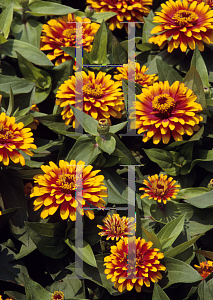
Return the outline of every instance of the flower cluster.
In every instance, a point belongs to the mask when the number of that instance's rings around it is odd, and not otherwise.
[[[47,165],[42,165],[41,168],[45,174],[43,175],[36,175],[34,178],[36,186],[33,189],[31,197],[38,197],[34,202],[34,210],[37,210],[44,206],[44,207],[41,213],[41,218],[45,218],[54,214],[60,207],[60,215],[63,220],[67,219],[69,217],[72,221],[76,221],[76,210],[82,215],[86,214],[90,219],[94,219],[94,212],[88,208],[92,205],[99,208],[104,208],[105,202],[101,197],[107,197],[106,188],[103,183],[104,177],[103,175],[95,175],[101,171],[99,170],[92,171],[93,167],[89,165],[85,167],[85,163],[81,160],[76,164],[76,160],[71,160],[70,163],[60,159],[59,164],[59,168],[55,163],[51,162]],[[83,209],[80,208],[82,204]]]
[[[115,246],[111,246],[111,254],[104,258],[106,268],[104,273],[107,274],[107,279],[111,279],[112,282],[114,282],[114,287],[118,289],[119,292],[123,292],[126,288],[129,292],[134,286],[137,292],[141,292],[141,287],[145,284],[148,288],[150,285],[150,281],[156,282],[163,277],[160,271],[165,271],[166,267],[161,264],[159,260],[164,257],[163,253],[159,253],[159,249],[155,248],[151,249],[153,242],[147,242],[143,239],[133,237],[129,239],[129,244],[127,236],[126,238],[120,240]],[[130,253],[131,249],[136,250],[135,254],[136,254],[135,260],[128,260],[128,250]],[[136,270],[134,274],[134,269]]]
[[[208,261],[206,262],[201,262],[199,266],[198,265],[194,265],[197,270],[204,280],[211,272],[212,274],[213,270],[213,261]]]
[[[52,295],[51,300],[64,300],[65,298],[64,297],[64,293],[60,291],[55,291]]]

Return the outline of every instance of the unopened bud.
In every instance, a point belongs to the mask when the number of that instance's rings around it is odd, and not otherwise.
[[[208,87],[204,87],[205,98],[210,98],[211,94],[211,92],[209,88]]]
[[[209,190],[213,190],[213,179],[211,179],[207,187]]]
[[[84,12],[85,12],[86,17],[90,18],[94,13],[95,11],[93,7],[91,6],[87,6]]]
[[[185,159],[183,156],[180,156],[177,161],[178,164],[181,165],[182,165]]]
[[[97,132],[101,135],[106,135],[109,131],[110,126],[108,120],[106,119],[100,119],[98,124],[97,127]]]

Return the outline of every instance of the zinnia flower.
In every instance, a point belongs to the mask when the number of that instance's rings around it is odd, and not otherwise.
[[[15,117],[8,117],[5,113],[1,113],[0,118],[0,162],[2,161],[4,165],[9,165],[9,158],[15,163],[20,163],[22,166],[25,165],[25,160],[22,154],[17,151],[20,150],[24,152],[28,155],[32,156],[34,154],[28,149],[37,149],[36,145],[32,144],[35,141],[32,137],[33,133],[32,133],[30,128],[24,128],[23,122],[15,123]]]
[[[95,119],[99,120],[104,118],[109,119],[111,115],[116,118],[121,118],[122,116],[121,110],[124,109],[123,94],[120,87],[123,84],[120,82],[115,82],[111,79],[111,75],[101,72],[99,72],[96,77],[94,72],[88,72],[88,76],[83,70],[81,78],[81,73],[77,73],[77,76],[71,76],[69,80],[65,81],[59,88],[59,90],[56,95],[57,99],[56,104],[63,108],[62,114],[62,118],[68,126],[74,119],[74,115],[72,110],[69,105],[70,104],[80,109],[77,103],[82,101],[81,96],[75,91],[77,90],[75,84],[79,82],[80,85],[83,76],[83,111],[91,116]],[[73,126],[75,129],[75,121]]]
[[[143,142],[146,142],[153,137],[153,143],[158,144],[161,140],[165,144],[169,144],[171,133],[175,141],[183,141],[183,134],[192,135],[194,131],[198,131],[200,127],[197,124],[204,119],[196,113],[202,111],[201,105],[195,102],[197,98],[194,94],[192,90],[187,88],[184,84],[176,81],[170,87],[168,81],[164,82],[154,83],[153,85],[146,88],[142,88],[142,93],[136,97],[139,101],[135,101],[135,108],[136,122],[132,121],[132,128],[139,129],[137,133],[139,134],[147,131],[143,137]],[[132,114],[129,118],[133,118]]]
[[[119,240],[119,238],[123,238],[128,235],[129,235],[128,229],[129,227],[129,231],[133,231],[131,230],[135,229],[135,225],[134,218],[130,219],[124,216],[121,219],[119,215],[120,214],[113,214],[112,216],[108,215],[103,219],[103,222],[105,226],[97,225],[97,227],[105,231],[99,232],[99,235],[103,236],[107,236],[106,239],[107,240],[112,239],[113,241],[116,237],[116,240]]]
[[[171,200],[171,198],[176,198],[177,192],[180,190],[177,188],[181,186],[175,183],[178,183],[171,177],[170,176],[167,180],[167,175],[166,175],[161,174],[159,177],[156,173],[155,175],[147,177],[149,181],[145,180],[144,179],[143,184],[147,186],[139,188],[139,190],[144,190],[145,193],[140,197],[143,198],[147,196],[151,199],[157,200],[160,203],[164,202],[162,203],[166,204],[168,200]]]
[[[82,18],[77,16],[76,18],[74,14],[69,14],[60,18],[52,19],[47,22],[48,23],[43,25],[43,36],[41,36],[41,46],[40,50],[50,50],[52,51],[46,55],[51,60],[57,59],[55,63],[56,66],[67,60],[71,60],[72,58],[69,54],[65,53],[60,47],[76,47],[76,22],[82,22],[82,46],[87,52],[91,51],[92,47],[91,43],[94,41],[94,37],[100,26],[100,25],[95,23],[91,23],[91,20],[87,18],[82,19]]]
[[[208,5],[212,8],[213,8],[213,0],[197,0],[197,2],[198,4],[203,2]],[[189,4],[190,3],[194,2],[194,0],[188,0]]]
[[[144,87],[151,85],[158,80],[158,78],[155,73],[154,75],[143,74],[149,69],[145,66],[140,67],[140,63],[136,63],[136,67],[135,82],[143,86]],[[123,79],[128,80],[128,64],[124,64],[123,67],[117,67],[117,70],[122,74],[114,75],[115,80],[120,80],[121,81]]]
[[[159,282],[157,281],[163,277],[159,271],[165,271],[166,267],[160,264],[159,258],[160,260],[164,257],[163,253],[157,252],[160,250],[156,248],[150,249],[154,243],[150,242],[146,242],[144,239],[136,238],[131,238],[128,246],[128,238],[126,237],[120,240],[115,246],[111,246],[111,254],[104,258],[106,268],[104,273],[107,274],[107,279],[111,279],[112,282],[114,282],[114,286],[119,292],[123,292],[126,288],[129,292],[134,286],[137,292],[141,292],[141,287],[145,284],[148,288],[150,285],[150,280],[153,282]],[[128,247],[135,246],[136,250],[136,262],[130,261],[128,262]],[[127,277],[130,273],[130,277],[132,277],[134,268],[137,272],[133,274],[135,278],[131,279]]]
[[[169,39],[168,48],[168,52],[172,52],[174,48],[178,48],[180,46],[181,52],[186,52],[188,45],[193,51],[195,48],[196,43],[200,51],[204,50],[203,42],[208,44],[213,43],[213,12],[208,5],[203,2],[198,4],[197,1],[193,1],[190,4],[187,0],[179,1],[181,0],[175,1],[169,0],[165,4],[161,4],[162,9],[161,12],[157,12],[153,22],[160,23],[150,32],[153,34],[157,34],[157,36],[154,36],[149,39],[149,42],[152,42],[163,48]]]
[[[52,295],[51,300],[64,300],[65,298],[64,297],[64,293],[60,291],[55,291]]]
[[[30,197],[38,197],[34,202],[34,210],[39,210],[43,205],[44,207],[41,213],[41,218],[45,218],[55,213],[60,206],[60,215],[63,220],[67,219],[69,216],[72,221],[76,221],[76,208],[82,216],[84,214],[84,209],[80,210],[79,206],[81,202],[83,208],[90,208],[89,204],[99,208],[104,206],[105,202],[101,197],[107,197],[106,188],[103,183],[104,177],[103,175],[95,175],[101,171],[99,170],[92,171],[93,166],[89,165],[85,167],[85,163],[81,160],[76,164],[76,160],[71,160],[70,163],[60,159],[58,168],[52,161],[47,165],[42,165],[41,168],[45,174],[43,175],[36,175],[34,178],[36,184]],[[93,210],[85,210],[85,214],[91,219],[95,218]],[[82,190],[78,191],[76,187],[82,185]]]
[[[150,10],[149,6],[152,5],[153,0],[103,0],[105,1],[99,0],[87,0],[87,3],[91,4],[91,5],[96,11],[97,12],[115,12],[118,14],[117,15],[111,18],[110,21],[109,29],[113,31],[116,27],[120,29],[121,29],[124,25],[127,32],[128,25],[120,22],[127,21],[135,22],[139,21],[144,22],[144,20],[143,16],[147,16],[149,14]],[[140,28],[140,24],[136,23],[136,26]]]
[[[202,277],[202,278],[206,278],[209,274],[213,272],[213,261],[209,261],[205,262],[201,262],[199,266],[198,265],[194,265],[194,266]]]

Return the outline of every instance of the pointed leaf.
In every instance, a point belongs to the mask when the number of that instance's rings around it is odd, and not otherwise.
[[[109,133],[107,134],[103,137],[99,136],[96,137],[96,141],[99,147],[104,151],[110,155],[111,154],[114,152],[116,145],[116,141],[114,137]]]
[[[5,38],[7,39],[8,36],[10,31],[10,27],[12,22],[13,16],[13,1],[7,8],[3,10],[3,11],[0,15],[0,26],[1,30],[3,33]]]
[[[50,300],[52,295],[53,294],[44,289],[41,285],[34,281],[29,278],[28,276],[24,275],[25,285],[25,291],[27,298],[27,300]]]
[[[104,21],[102,21],[102,23],[96,34],[94,38],[92,50],[91,49],[90,55],[93,60],[96,64],[109,64],[109,62],[107,58],[107,29],[106,25]]]
[[[213,200],[212,195],[213,197],[213,191],[210,191],[202,195],[188,199],[184,201],[196,207],[204,209],[202,208],[208,208],[213,207]]]
[[[191,66],[194,66],[198,72],[200,76],[204,87],[209,87],[208,72],[203,58],[198,48],[197,43],[193,52],[193,54],[191,62]]]
[[[29,10],[26,11],[26,13],[28,13],[34,16],[38,16],[61,15],[66,15],[70,13],[73,13],[78,10],[69,6],[63,5],[58,3],[41,1],[34,1],[28,5]]]
[[[160,251],[162,248],[160,241],[156,235],[154,234],[156,233],[152,233],[144,228],[143,226],[142,228],[146,236],[147,240],[147,241],[151,241],[153,243],[153,247],[158,248]]]
[[[181,83],[183,79],[182,78],[178,72],[172,67],[163,61],[164,60],[156,60],[156,61],[158,72],[159,81],[168,81],[171,86],[175,81],[180,81]]]
[[[154,287],[152,299],[153,300],[169,300],[169,298],[160,286],[156,283],[155,282]]]

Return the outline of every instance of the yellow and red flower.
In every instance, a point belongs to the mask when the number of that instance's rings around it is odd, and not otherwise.
[[[101,197],[107,197],[106,188],[103,183],[104,177],[103,175],[95,175],[101,171],[99,170],[92,171],[93,166],[89,165],[85,167],[85,163],[81,160],[76,164],[76,160],[71,160],[70,163],[60,159],[59,164],[59,168],[55,163],[51,162],[47,165],[42,165],[41,168],[45,175],[36,175],[34,178],[36,184],[30,197],[38,197],[34,202],[34,210],[37,210],[44,206],[44,207],[41,213],[41,218],[45,218],[54,214],[60,207],[60,215],[63,220],[67,219],[69,217],[72,221],[76,221],[76,210],[82,215],[86,214],[90,219],[94,219],[94,212],[88,208],[92,205],[99,208],[104,208],[105,202]],[[78,190],[78,186],[82,186],[82,190]],[[82,206],[82,211],[80,208],[80,203]]]
[[[32,156],[34,154],[28,149],[37,149],[36,145],[32,144],[35,141],[32,137],[33,133],[32,133],[30,128],[24,128],[23,122],[15,123],[15,117],[8,117],[5,113],[1,113],[0,118],[0,162],[3,162],[4,165],[9,165],[10,158],[14,163],[20,163],[22,166],[25,165],[25,160],[22,154],[18,150],[22,151],[28,155]]]
[[[206,262],[201,262],[199,266],[198,265],[194,265],[194,266],[202,277],[204,279],[211,273],[213,272],[213,261],[208,261]]]
[[[149,69],[145,66],[140,67],[140,63],[136,63],[136,69],[135,78],[135,82],[143,86],[144,87],[151,85],[158,80],[158,76],[155,75],[157,74],[150,75],[144,73]],[[121,81],[123,79],[128,80],[128,64],[124,64],[123,67],[117,67],[117,69],[121,74],[114,75],[114,78]]]
[[[88,76],[84,71],[81,73],[77,71],[76,76],[71,76],[69,80],[65,81],[60,87],[56,95],[56,104],[63,108],[62,115],[62,119],[65,120],[65,124],[70,124],[73,120],[73,127],[75,128],[74,114],[69,104],[78,108],[81,109],[82,101],[81,95],[77,91],[76,85],[82,85],[82,78],[83,80],[83,111],[88,114],[92,116],[95,120],[105,119],[103,118],[109,119],[111,115],[116,118],[121,118],[122,116],[121,110],[125,109],[123,99],[124,101],[123,93],[121,89],[122,82],[115,82],[111,79],[111,75],[101,72],[99,72],[96,77],[94,72],[88,72]]]
[[[168,52],[172,52],[176,48],[180,47],[182,52],[186,52],[188,45],[190,49],[194,50],[196,43],[200,51],[204,51],[204,46],[203,42],[209,44],[213,43],[213,12],[208,5],[203,2],[199,3],[199,5],[197,1],[193,1],[190,3],[186,0],[178,0],[174,2],[173,0],[170,0],[165,3],[161,4],[162,9],[161,12],[157,12],[153,22],[160,23],[150,32],[153,34],[157,34],[156,36],[152,36],[149,40],[150,43],[154,43],[162,48],[168,43]]]
[[[104,258],[106,268],[104,273],[107,274],[107,279],[111,279],[112,282],[114,282],[114,286],[119,292],[123,292],[126,288],[129,292],[134,286],[137,292],[141,292],[141,287],[145,284],[148,288],[150,285],[150,281],[156,282],[163,277],[160,271],[165,271],[166,267],[161,264],[159,260],[164,257],[163,253],[157,252],[160,250],[156,248],[151,249],[153,242],[147,242],[143,239],[133,237],[129,239],[129,244],[127,236],[124,239],[120,239],[115,246],[111,246],[111,254]],[[128,251],[131,247],[136,249],[136,261],[128,260]],[[133,273],[135,268],[136,272],[137,273]]]
[[[146,88],[142,88],[142,93],[137,96],[138,101],[135,102],[135,118],[133,112],[130,117],[135,119],[130,126],[134,129],[138,129],[137,133],[140,134],[144,132],[143,142],[146,142],[153,137],[153,143],[157,144],[162,140],[163,144],[168,144],[172,135],[175,141],[182,141],[184,133],[191,136],[194,131],[198,131],[200,127],[198,126],[199,122],[203,120],[202,116],[196,114],[202,111],[201,104],[194,102],[198,99],[191,89],[187,88],[184,83],[176,81],[170,87],[168,81],[155,83],[153,85]]]
[[[176,198],[176,196],[179,190],[178,187],[180,187],[175,180],[171,177],[170,176],[167,180],[167,175],[163,175],[162,173],[160,176],[156,174],[148,177],[148,180],[144,180],[143,183],[146,187],[142,187],[138,189],[144,191],[144,193],[141,197],[141,199],[145,197],[149,197],[149,199],[153,199],[160,203],[166,204],[171,198]]]
[[[203,2],[208,5],[212,8],[213,8],[213,0],[197,0],[198,5],[199,4]],[[194,0],[188,0],[189,4],[190,3],[194,2]]]
[[[52,295],[51,300],[64,300],[65,298],[64,297],[64,293],[60,291],[55,291]]]
[[[128,22],[126,21],[135,22],[140,21],[144,23],[144,19],[143,16],[147,16],[148,15],[150,11],[150,7],[148,6],[152,5],[153,1],[151,0],[103,0],[105,1],[99,0],[87,0],[87,3],[92,5],[91,6],[95,9],[96,12],[115,12],[118,14],[117,15],[111,18],[110,21],[109,29],[113,31],[116,27],[120,29],[121,29],[124,25],[127,32],[128,25],[120,22]],[[140,25],[136,22],[136,26],[140,28]]]
[[[121,218],[120,218],[119,214],[113,214],[112,216],[108,215],[103,219],[104,226],[98,225],[96,226],[99,228],[105,231],[99,232],[99,235],[103,236],[107,236],[106,239],[107,240],[111,239],[112,240],[117,239],[115,240],[119,240],[119,238],[123,238],[126,236],[130,235],[130,231],[134,230],[135,229],[135,225],[134,218],[131,220],[128,218],[124,216]]]
[[[55,63],[56,66],[68,60],[71,60],[72,58],[69,54],[65,53],[60,47],[74,47],[79,45],[76,45],[76,22],[82,22],[82,46],[87,52],[91,51],[92,47],[91,43],[94,41],[94,37],[100,26],[100,25],[95,23],[91,23],[91,20],[87,18],[83,18],[76,16],[76,18],[74,14],[69,14],[60,18],[52,19],[47,22],[48,23],[43,25],[43,34],[41,37],[41,46],[40,50],[48,50],[52,51],[46,55],[51,60],[57,59]]]

